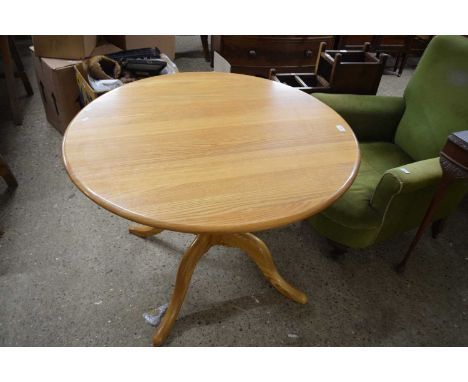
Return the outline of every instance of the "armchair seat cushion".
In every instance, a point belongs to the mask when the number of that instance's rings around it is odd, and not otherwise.
[[[397,167],[414,162],[409,156],[395,144],[387,142],[360,142],[361,160],[361,165],[357,176],[354,182],[348,191],[344,194],[331,206],[322,213],[323,217],[334,222],[353,229],[374,230],[380,227],[382,218],[381,213],[371,207],[370,202],[374,192],[385,171]]]
[[[413,76],[408,85],[402,98],[394,97],[326,94],[315,94],[316,98],[329,105],[349,123],[360,143],[362,164],[354,183],[336,202],[321,213],[311,217],[309,221],[316,231],[331,240],[351,248],[364,248],[403,232],[418,227],[425,214],[442,175],[442,171],[439,161],[439,153],[451,132],[466,130],[468,123],[468,38],[461,36],[435,36],[424,53]],[[460,180],[451,183],[441,203],[434,212],[432,221],[447,218],[468,191],[468,182]],[[406,166],[407,173],[400,166]]]

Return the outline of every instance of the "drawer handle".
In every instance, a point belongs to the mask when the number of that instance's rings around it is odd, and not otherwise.
[[[255,57],[257,53],[256,54],[256,50],[252,49],[248,51],[248,55],[251,57]]]
[[[308,58],[312,57],[313,53],[312,50],[308,49],[309,50],[305,50],[304,53],[305,57],[309,57]]]

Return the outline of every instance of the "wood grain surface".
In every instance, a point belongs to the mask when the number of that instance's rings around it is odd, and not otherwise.
[[[359,164],[359,151],[356,139],[346,122],[333,110],[309,95],[280,83],[245,75],[208,72],[204,73],[181,73],[150,78],[129,84],[103,95],[83,109],[68,126],[63,143],[63,156],[67,171],[78,188],[99,205],[120,216],[148,226],[190,233],[250,232],[281,226],[310,216],[324,209],[346,191],[355,177]],[[341,125],[345,131],[340,131],[335,125]]]

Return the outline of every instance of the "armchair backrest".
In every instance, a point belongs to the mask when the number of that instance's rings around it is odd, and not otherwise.
[[[461,36],[437,36],[430,43],[422,57],[405,91],[404,96],[406,107],[395,136],[395,143],[416,161],[437,157],[449,134],[453,132],[468,129],[468,38]]]

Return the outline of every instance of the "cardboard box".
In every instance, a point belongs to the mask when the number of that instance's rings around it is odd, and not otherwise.
[[[73,60],[79,60],[90,56],[97,45],[97,36],[93,35],[67,35],[63,36],[33,36],[33,43],[36,56],[40,57],[55,58]]]
[[[160,51],[168,56],[172,61],[175,56],[175,35],[154,35],[150,36],[144,35],[109,35],[105,36],[106,40],[124,50],[136,49],[143,48],[152,48],[157,47]]]
[[[66,60],[50,58],[42,58],[34,55],[33,59],[38,86],[46,114],[47,120],[63,135],[68,125],[81,108],[80,100],[79,98],[80,94],[76,80],[74,66],[82,61],[76,60]],[[112,53],[120,51],[120,49],[111,44],[107,44],[96,48],[91,54],[94,55]],[[30,50],[35,51],[35,49]]]
[[[81,108],[79,100],[79,93],[74,73],[74,65],[81,61],[76,61],[47,58],[42,58],[35,56],[33,58],[38,86],[46,114],[47,119],[60,133],[64,133],[69,123]]]

